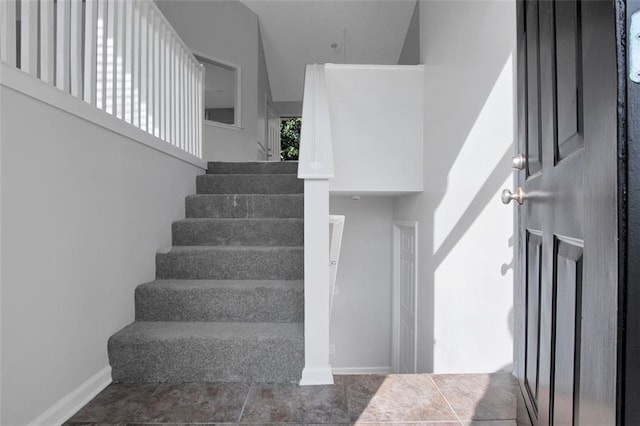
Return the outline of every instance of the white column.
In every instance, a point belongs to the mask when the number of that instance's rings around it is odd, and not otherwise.
[[[304,238],[305,242],[304,259],[305,332],[305,366],[303,370],[300,385],[312,385],[333,384],[333,376],[329,361],[329,332],[330,316],[329,265],[329,179],[306,179],[304,185]]]

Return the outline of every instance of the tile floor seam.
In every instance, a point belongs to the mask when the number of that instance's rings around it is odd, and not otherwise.
[[[128,421],[124,424],[128,424],[132,422],[138,422],[137,417],[141,410],[146,407],[148,403],[164,383],[160,381],[157,385],[153,392],[151,392],[147,399],[143,402],[139,408],[131,414],[132,420]]]
[[[445,401],[450,409],[454,414],[459,424],[462,425],[462,420],[455,409],[453,407],[440,388],[437,383],[433,379],[432,374],[428,374],[428,376],[431,381],[438,391],[438,392],[442,397]]]
[[[246,396],[236,424],[240,424],[242,420],[243,415],[251,393],[252,388],[255,386],[255,382],[252,382],[248,388]]]

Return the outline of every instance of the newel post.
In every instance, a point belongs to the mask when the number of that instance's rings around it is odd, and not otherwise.
[[[298,177],[305,180],[304,187],[304,263],[305,335],[305,362],[300,385],[311,385],[334,384],[329,358],[330,299],[329,243],[329,180],[333,175],[332,143],[327,92],[323,65],[307,65],[305,79]]]

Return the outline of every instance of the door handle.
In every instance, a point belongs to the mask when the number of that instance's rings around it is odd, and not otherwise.
[[[527,159],[525,155],[524,154],[520,154],[518,155],[513,157],[512,160],[512,166],[514,169],[521,170],[525,168],[526,167]]]
[[[504,189],[501,194],[501,199],[504,205],[508,204],[514,200],[520,205],[522,205],[524,201],[525,195],[523,189],[519,186],[513,194],[509,189]]]

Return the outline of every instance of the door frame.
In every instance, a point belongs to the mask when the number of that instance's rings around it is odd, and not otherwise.
[[[640,10],[640,0],[615,0],[616,4],[618,63],[618,185],[619,281],[618,285],[619,305],[618,315],[617,416],[617,426],[640,424],[640,406],[637,402],[640,398],[640,328],[640,284],[640,207],[640,84],[629,81],[626,45],[630,27],[630,16],[635,12]]]
[[[417,301],[418,297],[418,237],[418,221],[408,221],[394,220],[392,223],[392,283],[392,346],[391,350],[392,360],[391,365],[393,373],[398,373],[400,366],[400,265],[400,238],[401,228],[408,228],[413,229],[414,237],[414,255],[415,259],[414,282],[414,310],[415,314],[414,329],[414,360],[413,373],[417,373],[417,351],[418,305]]]

